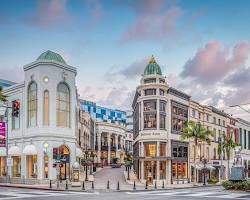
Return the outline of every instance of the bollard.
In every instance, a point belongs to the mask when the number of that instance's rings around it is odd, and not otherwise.
[[[52,181],[50,180],[49,188],[52,189]]]
[[[157,188],[157,181],[155,181],[154,189],[156,190]]]
[[[148,188],[148,184],[146,180],[145,187],[146,191]]]
[[[68,181],[66,179],[66,185],[65,190],[68,190]]]
[[[109,179],[107,182],[107,189],[110,189]]]
[[[83,180],[82,187],[83,192],[85,189],[85,184]]]
[[[164,189],[165,188],[164,183],[164,181],[162,181],[162,189]]]
[[[134,180],[133,190],[136,190],[136,185]]]
[[[117,187],[118,192],[120,189],[119,181],[118,180]]]
[[[94,181],[92,181],[92,190],[94,190]]]

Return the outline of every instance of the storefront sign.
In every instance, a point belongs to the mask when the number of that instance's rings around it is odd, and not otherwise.
[[[0,122],[0,147],[6,147],[6,123],[4,122]]]

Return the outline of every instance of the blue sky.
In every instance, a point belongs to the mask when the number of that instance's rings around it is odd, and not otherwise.
[[[153,54],[167,76],[169,84],[192,95],[194,99],[203,103],[223,107],[235,103],[244,103],[248,101],[250,95],[243,95],[249,85],[242,87],[238,80],[246,80],[250,74],[249,66],[250,14],[250,1],[246,0],[216,0],[203,1],[159,0],[104,0],[42,0],[38,1],[32,0],[1,0],[0,13],[0,77],[20,82],[23,78],[11,72],[21,72],[24,65],[33,61],[43,52],[49,49],[59,53],[64,57],[68,64],[78,67],[77,85],[82,97],[97,102],[102,105],[124,109],[129,109],[133,94],[149,58]]]

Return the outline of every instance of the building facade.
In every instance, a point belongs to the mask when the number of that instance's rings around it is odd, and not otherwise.
[[[21,83],[12,85],[4,90],[4,94],[8,96],[8,100],[10,104],[17,99],[20,103],[20,112],[18,117],[13,117],[11,111],[8,114],[8,134],[9,138],[8,143],[8,155],[13,161],[13,165],[7,169],[11,178],[11,182],[26,183],[39,183],[46,182],[51,179],[56,179],[58,173],[61,179],[70,179],[72,166],[79,155],[79,149],[77,148],[75,131],[77,127],[76,116],[76,91],[75,80],[77,72],[75,67],[68,65],[59,54],[49,51],[43,53],[33,62],[24,66],[25,81]],[[1,179],[4,179],[6,175],[6,169],[4,160],[6,155],[6,150],[1,149],[1,165],[0,169]],[[64,160],[59,172],[53,166],[59,154]]]
[[[154,58],[152,57],[145,69],[140,84],[137,88],[132,107],[133,107],[134,113],[133,111],[134,142],[133,146],[134,168],[139,179],[143,182],[147,181],[152,184],[154,180],[160,181],[164,181],[168,184],[172,183],[176,183],[180,181],[184,183],[188,182],[189,167],[188,150],[188,143],[180,141],[180,134],[182,133],[184,124],[188,119],[189,96],[173,88],[169,87],[164,76],[162,74],[160,66],[156,62]]]

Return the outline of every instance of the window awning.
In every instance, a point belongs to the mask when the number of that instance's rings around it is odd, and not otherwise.
[[[76,157],[81,158],[83,157],[83,151],[78,147],[76,147]]]
[[[23,154],[26,155],[37,155],[37,151],[35,146],[31,144],[32,145],[27,145],[23,150]]]
[[[0,147],[0,155],[1,157],[6,156],[6,148],[4,147]]]
[[[21,156],[21,152],[19,147],[17,146],[13,146],[11,147],[10,147],[9,151],[9,155],[12,156]]]

